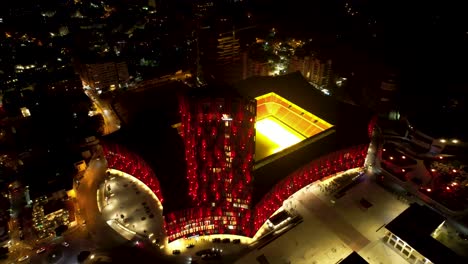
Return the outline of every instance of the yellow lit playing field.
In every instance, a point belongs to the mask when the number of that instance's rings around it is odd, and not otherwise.
[[[278,152],[299,142],[305,139],[305,137],[289,127],[282,123],[282,122],[271,116],[270,116],[256,122],[256,161],[260,160],[268,156]]]

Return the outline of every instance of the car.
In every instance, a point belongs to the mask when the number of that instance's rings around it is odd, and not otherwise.
[[[46,248],[44,247],[42,247],[36,250],[37,255],[38,254],[40,254],[46,251]]]
[[[21,262],[26,261],[29,257],[30,256],[26,255],[24,256],[23,256],[17,259],[19,260],[16,261]]]
[[[62,245],[65,247],[69,247],[69,243],[65,241],[61,243],[63,244]]]

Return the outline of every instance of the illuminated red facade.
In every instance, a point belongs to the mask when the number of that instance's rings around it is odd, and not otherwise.
[[[185,219],[199,219],[205,222],[207,226],[216,226],[210,229],[202,229],[196,224],[189,224],[195,233],[243,233],[244,227],[242,221],[251,217],[245,214],[250,205],[252,188],[252,170],[254,162],[255,144],[255,130],[256,100],[248,100],[236,95],[220,96],[196,96],[180,97],[181,133],[185,146],[185,155],[187,167],[188,194],[194,208],[167,215],[166,222],[169,236],[171,239],[171,233],[180,233],[176,223]]]
[[[281,207],[284,201],[296,192],[308,185],[316,181],[331,175],[354,168],[362,167],[365,161],[368,145],[362,145],[333,153],[319,159],[312,161],[288,176],[280,182],[252,209],[243,209],[240,215],[229,216],[233,212],[219,207],[214,209],[200,208],[195,208],[180,212],[172,213],[166,216],[166,230],[170,241],[180,238],[201,234],[234,234],[252,237],[273,213]],[[233,221],[238,225],[239,229],[229,229],[229,221]]]
[[[252,178],[251,173],[254,162],[255,144],[255,128],[256,104],[255,100],[248,100],[234,96],[219,97],[199,96],[181,97],[180,103],[181,125],[181,135],[184,139],[185,149],[185,156],[188,166],[187,177],[189,189],[189,195],[193,206],[224,207],[240,207],[247,208],[250,203]]]
[[[368,134],[369,138],[372,138],[372,135],[377,124],[378,118],[378,116],[376,115],[374,116],[373,116],[369,122],[368,127]]]
[[[166,231],[170,242],[179,238],[197,235],[222,234],[234,234],[252,237],[272,214],[281,207],[284,201],[293,194],[311,183],[333,174],[353,168],[363,167],[368,146],[364,145],[339,151],[313,161],[289,175],[275,186],[253,209],[240,207],[229,206],[229,202],[216,206],[203,206],[170,213],[165,216]],[[114,145],[103,145],[104,154],[110,168],[122,171],[135,177],[147,185],[162,202],[163,200],[159,183],[153,172],[139,156],[121,147]],[[240,192],[250,201],[251,189],[246,192]]]
[[[333,174],[354,168],[363,167],[367,153],[368,145],[363,145],[332,153],[321,158],[313,161],[294,172],[281,181],[267,194],[263,198],[254,208],[254,217],[253,230],[257,231],[274,212],[280,208],[285,200],[293,194],[311,183]]]
[[[252,175],[255,151],[255,133],[256,101],[233,96],[212,97],[208,96],[180,97],[180,107],[181,123],[180,130],[185,146],[185,155],[187,166],[188,193],[180,193],[187,196],[191,199],[186,209],[165,214],[165,228],[169,241],[197,235],[224,234],[232,234],[253,237],[270,216],[282,206],[283,202],[293,194],[311,183],[342,171],[363,166],[368,149],[367,145],[359,146],[332,153],[309,163],[286,177],[278,183],[253,207],[251,203],[252,195]],[[159,183],[152,170],[140,157],[124,148],[113,145],[104,145],[104,154],[110,168],[116,169],[132,175],[147,185],[162,202],[163,198]]]
[[[149,187],[160,201],[162,204],[163,200],[161,189],[159,182],[155,175],[153,171],[144,161],[141,157],[131,152],[124,148],[117,145],[103,145],[104,156],[107,161],[107,167],[121,171],[131,175],[139,180]]]

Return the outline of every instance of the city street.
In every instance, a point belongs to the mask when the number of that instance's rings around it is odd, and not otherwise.
[[[157,87],[165,84],[172,81],[178,81],[183,82],[186,84],[188,83],[185,81],[193,76],[188,72],[184,72],[180,71],[171,75],[167,75],[160,77],[143,81],[140,82],[131,87],[129,87],[129,90],[136,91],[140,92],[149,89],[153,89]]]
[[[97,190],[100,184],[104,182],[107,166],[105,159],[100,156],[98,156],[91,160],[85,173],[79,184],[76,188],[77,199],[80,210],[80,217],[85,220],[86,226],[95,242],[104,248],[111,247],[126,242],[126,240],[112,230],[101,216],[97,203]]]
[[[6,263],[13,263],[17,262],[19,258],[27,256],[31,263],[45,264],[51,262],[52,256],[55,252],[62,252],[59,254],[55,254],[58,256],[53,263],[77,263],[76,255],[83,250],[88,250],[95,247],[94,244],[90,238],[87,230],[84,225],[78,225],[65,232],[62,237],[47,238],[40,240],[36,240],[30,235],[30,239],[20,240],[18,236],[18,229],[11,229],[16,231],[11,232],[11,243],[9,257],[6,261]],[[35,252],[42,247],[46,248],[44,252],[39,253]],[[61,245],[63,242],[67,242],[68,246]],[[13,224],[18,221],[12,221]]]
[[[90,90],[85,90],[85,94],[89,97],[96,107],[97,112],[102,115],[102,116],[104,120],[104,129],[103,134],[106,135],[110,134],[120,129],[120,121],[109,103],[99,98],[99,96],[94,92]]]

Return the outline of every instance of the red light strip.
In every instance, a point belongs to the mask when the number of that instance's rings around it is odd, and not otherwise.
[[[221,207],[207,208],[192,208],[168,214],[165,218],[166,231],[170,241],[185,237],[190,237],[196,235],[225,234],[234,234],[252,237],[272,214],[281,207],[284,201],[293,194],[311,183],[333,174],[355,168],[363,166],[367,152],[368,145],[362,145],[332,153],[311,162],[288,176],[280,182],[257,204],[253,210],[238,208],[225,208]],[[233,223],[237,225],[230,225],[234,228],[229,230],[228,226]]]
[[[120,146],[116,145],[109,145],[107,144],[103,146],[104,157],[106,158],[108,164],[108,168],[119,170],[133,176],[142,182],[149,187],[160,201],[163,204],[163,198],[159,182],[155,175],[153,171],[140,156],[137,155]]]

